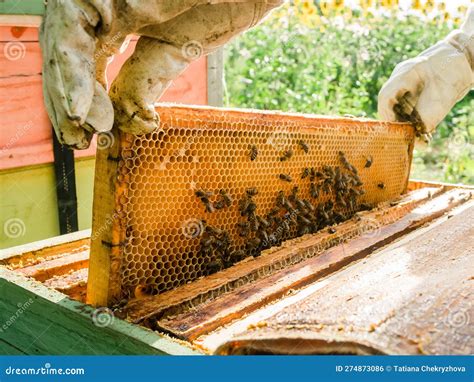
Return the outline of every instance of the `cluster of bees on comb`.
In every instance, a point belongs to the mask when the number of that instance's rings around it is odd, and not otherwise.
[[[342,150],[338,154],[340,165],[334,166],[324,166],[320,169],[309,167],[303,169],[300,177],[307,183],[309,198],[304,198],[301,194],[299,186],[294,186],[288,194],[281,190],[277,192],[273,209],[265,214],[260,214],[255,200],[258,190],[254,187],[248,188],[238,202],[238,209],[242,220],[236,223],[239,236],[245,239],[245,249],[236,249],[228,232],[202,222],[204,228],[201,237],[199,253],[215,259],[207,264],[206,274],[211,274],[233,265],[249,256],[258,257],[263,250],[279,245],[286,240],[319,231],[327,227],[330,234],[336,233],[335,225],[351,218],[356,211],[371,209],[372,206],[358,202],[358,197],[364,195],[365,191],[357,170],[347,159]],[[212,192],[199,190],[194,193],[202,201],[206,212],[211,213],[223,208],[231,208],[234,202],[226,190],[220,190],[215,201],[211,202]],[[252,144],[249,148],[249,158],[252,162],[258,158],[258,148]],[[291,160],[294,151],[290,149],[282,153],[279,159],[281,162]],[[283,182],[293,183],[291,175],[282,173],[277,176]],[[310,148],[306,142],[299,140],[297,146],[307,154]],[[373,160],[370,156],[366,161],[365,168],[371,167]]]

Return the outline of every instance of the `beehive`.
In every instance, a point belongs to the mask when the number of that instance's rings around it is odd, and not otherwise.
[[[148,292],[159,293],[206,275],[208,264],[215,260],[213,253],[205,254],[200,250],[201,236],[207,225],[229,232],[232,251],[246,248],[247,238],[239,236],[237,224],[242,218],[238,204],[249,188],[256,188],[258,193],[253,199],[261,216],[273,209],[279,190],[289,194],[295,185],[299,186],[301,198],[311,198],[307,179],[302,179],[302,171],[306,168],[321,169],[325,166],[341,167],[340,152],[344,153],[347,159],[357,170],[365,191],[357,202],[373,204],[393,198],[403,193],[407,185],[415,132],[410,125],[349,118],[341,118],[269,112],[161,105],[157,109],[161,119],[160,130],[150,134],[136,137],[116,131],[110,135],[100,137],[97,155],[92,243],[88,288],[88,302],[97,305],[109,305],[134,296],[138,289],[146,287]],[[232,205],[209,213],[195,192],[199,190],[212,192],[215,204],[221,189],[232,198]],[[329,198],[322,192],[315,205]],[[288,182],[281,179],[280,174],[290,175],[292,181]],[[292,153],[291,158],[283,158],[290,149]],[[287,237],[295,236],[297,232],[293,230]]]

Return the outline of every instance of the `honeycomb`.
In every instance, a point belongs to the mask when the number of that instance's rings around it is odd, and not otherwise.
[[[116,165],[116,184],[112,191],[109,186],[95,190],[94,201],[101,199],[100,193],[115,192],[115,212],[119,218],[108,229],[119,231],[120,244],[114,255],[116,261],[109,276],[113,280],[115,291],[112,297],[127,299],[143,292],[156,294],[176,287],[218,270],[222,267],[214,249],[225,241],[226,253],[238,254],[242,257],[259,254],[248,245],[255,237],[242,236],[242,227],[252,220],[242,212],[243,205],[251,199],[255,209],[253,216],[266,217],[276,205],[280,193],[290,198],[297,185],[299,198],[312,201],[315,208],[325,206],[334,195],[320,190],[319,195],[314,195],[308,173],[314,171],[320,174],[328,167],[344,169],[344,160],[354,167],[362,185],[358,185],[361,191],[356,204],[346,203],[339,209],[342,216],[349,215],[365,204],[372,205],[398,196],[405,191],[408,179],[414,136],[413,128],[409,124],[387,123],[368,120],[270,112],[161,105],[156,108],[161,120],[161,129],[148,135],[136,136],[119,133],[115,149],[119,153]],[[280,241],[308,232],[302,232],[294,225],[281,236]],[[101,236],[93,232],[104,225],[94,221],[92,236],[93,242]],[[111,162],[98,155],[98,166],[109,166]],[[99,263],[91,261],[90,272],[98,271]],[[206,241],[214,243],[213,250],[208,250]]]

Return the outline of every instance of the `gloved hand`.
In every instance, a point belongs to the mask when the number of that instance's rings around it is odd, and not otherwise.
[[[474,85],[474,6],[471,6],[466,20],[460,29],[451,33],[443,40],[414,58],[401,63],[397,65],[388,81],[383,86],[378,97],[378,111],[381,119],[389,121],[408,121],[413,122],[419,135],[430,134],[449,112],[454,105],[467,94]]]
[[[114,123],[123,130],[135,134],[149,133],[159,127],[159,119],[154,110],[154,104],[174,79],[178,77],[193,60],[211,52],[224,44],[232,37],[254,26],[272,9],[281,4],[283,0],[100,0],[78,1],[48,0],[46,11],[40,30],[40,41],[43,58],[43,91],[46,108],[60,142],[77,149],[88,148],[94,132],[108,132]],[[109,57],[116,53],[129,33],[141,36],[133,54],[126,62],[112,85],[109,100],[105,75]]]

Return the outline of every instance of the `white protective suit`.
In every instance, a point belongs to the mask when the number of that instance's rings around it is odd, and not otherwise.
[[[43,90],[46,108],[60,142],[77,149],[88,148],[94,132],[109,131],[115,121],[120,128],[134,134],[148,133],[156,129],[159,123],[153,104],[163,93],[172,81],[184,71],[191,61],[220,47],[233,37],[256,25],[272,9],[282,4],[283,0],[69,0],[48,0],[46,11],[40,31],[40,41],[43,58]],[[108,96],[105,72],[109,57],[116,53],[129,34],[140,35],[134,54],[126,62],[112,85]]]
[[[414,58],[398,64],[389,79],[381,89],[378,100],[378,109],[381,119],[391,121],[410,121],[414,123],[418,131],[419,135],[430,134],[449,112],[453,106],[469,92],[474,87],[474,4],[469,10],[465,21],[460,29],[452,32],[446,38]]]

